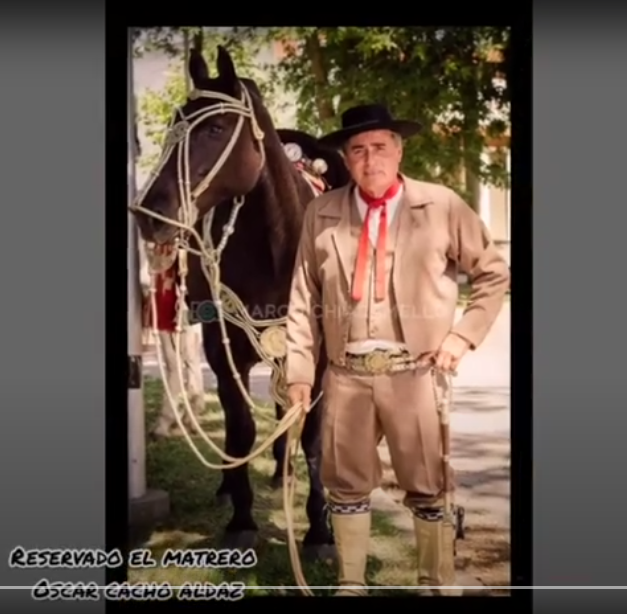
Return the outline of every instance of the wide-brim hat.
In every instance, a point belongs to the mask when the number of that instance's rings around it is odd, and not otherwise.
[[[423,126],[417,122],[409,120],[394,119],[385,105],[377,104],[369,104],[353,107],[344,112],[341,117],[341,129],[320,138],[319,142],[322,146],[340,148],[347,140],[356,135],[365,132],[377,130],[389,130],[398,134],[403,138],[407,138],[419,133]]]

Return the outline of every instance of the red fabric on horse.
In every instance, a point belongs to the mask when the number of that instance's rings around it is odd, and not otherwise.
[[[174,332],[176,324],[176,316],[177,294],[176,290],[177,274],[177,264],[176,260],[169,269],[156,275],[155,286],[155,294],[157,318],[157,330],[167,332]],[[145,300],[143,312],[144,328],[153,328],[152,308],[150,298]],[[173,247],[166,245],[164,246],[156,246],[154,248],[156,255],[168,255],[172,253]]]

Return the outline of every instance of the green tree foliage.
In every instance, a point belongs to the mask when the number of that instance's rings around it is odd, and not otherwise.
[[[339,116],[347,107],[368,102],[384,102],[395,116],[420,121],[426,129],[420,136],[406,143],[404,170],[410,175],[427,180],[441,181],[455,188],[476,206],[479,181],[502,187],[509,185],[505,154],[508,147],[506,136],[509,125],[509,91],[494,84],[497,76],[506,79],[503,59],[509,42],[509,30],[496,28],[412,27],[383,27],[377,28],[338,27],[334,28],[276,28],[266,34],[269,39],[282,41],[287,45],[288,55],[278,66],[275,81],[280,82],[297,96],[298,126],[319,135],[339,127]],[[487,143],[499,143],[491,160],[485,161],[481,155]]]
[[[173,117],[174,108],[181,105],[185,102],[187,90],[186,75],[187,68],[184,64],[184,37],[187,36],[190,44],[199,43],[210,70],[215,72],[215,65],[218,45],[223,45],[228,49],[241,76],[254,79],[266,98],[267,104],[272,108],[272,87],[269,87],[268,76],[254,58],[261,48],[262,42],[253,37],[234,37],[232,29],[182,28],[153,28],[143,32],[137,32],[135,39],[135,56],[140,57],[150,51],[162,51],[171,58],[169,75],[162,90],[147,89],[137,100],[138,122],[142,125],[151,146],[140,158],[139,163],[143,168],[151,168],[157,161],[168,125]]]
[[[297,127],[318,135],[339,127],[339,114],[352,105],[376,101],[385,103],[395,116],[420,121],[425,128],[420,136],[407,142],[403,170],[413,177],[446,183],[463,194],[472,205],[476,206],[479,182],[505,187],[508,183],[505,159],[509,121],[509,91],[495,85],[495,77],[506,78],[506,61],[508,54],[509,30],[504,28],[412,27],[252,28],[221,29],[203,37],[206,57],[211,58],[217,43],[225,44],[232,53],[240,74],[257,79],[267,99],[275,99],[280,90],[290,92],[297,100]],[[153,93],[142,101],[142,122],[163,123],[166,108],[175,100],[182,100],[182,76],[173,79],[165,92]],[[173,56],[181,53],[174,43],[177,33],[171,29],[152,30],[137,49],[161,49]],[[287,55],[276,64],[255,67],[253,57],[262,45],[278,42],[285,44]],[[482,159],[486,144],[499,144],[489,162]]]

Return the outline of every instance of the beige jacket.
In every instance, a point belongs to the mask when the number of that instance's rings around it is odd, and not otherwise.
[[[501,309],[510,281],[509,268],[495,247],[482,220],[457,194],[443,186],[413,180],[403,175],[405,193],[399,207],[399,229],[392,274],[392,284],[405,343],[413,355],[437,350],[449,332],[455,332],[470,342],[472,349],[476,349],[486,336]],[[323,339],[330,362],[340,365],[344,364],[352,302],[350,289],[359,241],[351,231],[351,185],[321,195],[308,205],[295,266],[287,318],[287,383],[313,383],[318,351]],[[468,275],[472,290],[469,302],[460,321],[453,325],[458,296],[458,270]]]

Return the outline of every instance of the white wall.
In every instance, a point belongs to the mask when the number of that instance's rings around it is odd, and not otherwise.
[[[479,212],[480,216],[488,228],[494,240],[505,258],[510,262],[511,220],[511,193],[510,189],[497,188],[492,186],[482,185],[480,189],[480,193]],[[510,173],[511,165],[511,154],[508,152],[507,161],[507,169]]]

